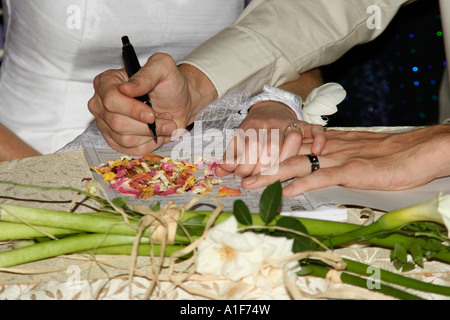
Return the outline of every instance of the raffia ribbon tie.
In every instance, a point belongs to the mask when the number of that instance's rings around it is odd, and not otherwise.
[[[175,244],[175,238],[179,216],[179,209],[174,202],[170,202],[157,211],[152,211],[149,207],[141,205],[132,206],[134,210],[144,215],[139,222],[139,228],[146,229],[144,228],[150,227],[149,233],[150,239],[156,243]]]
[[[334,269],[330,269],[327,273],[325,279],[334,283],[343,283],[341,279],[341,277],[342,271],[339,271]]]

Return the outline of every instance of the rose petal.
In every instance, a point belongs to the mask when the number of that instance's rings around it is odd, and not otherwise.
[[[225,186],[221,186],[219,189],[218,193],[220,197],[238,196],[241,195],[241,191],[238,189],[233,189]]]

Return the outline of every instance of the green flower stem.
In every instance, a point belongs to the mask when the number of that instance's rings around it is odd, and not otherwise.
[[[356,241],[389,249],[393,249],[396,243],[406,245],[411,241],[411,237],[397,233],[393,233],[382,237],[373,236],[369,237],[371,231],[370,231],[368,227],[362,227],[354,224],[326,221],[320,221],[308,219],[300,219],[307,229],[309,234],[316,237],[326,236],[330,236],[322,242],[326,245],[331,245],[338,247],[347,245]],[[450,252],[435,254],[432,259],[446,263],[450,263]],[[380,227],[378,226],[371,230],[374,232]],[[364,228],[366,232],[359,232]],[[444,244],[442,248],[447,248]],[[321,224],[323,228],[319,228]]]
[[[353,229],[348,232],[331,236],[323,241],[324,245],[331,248],[342,246],[342,245],[351,243],[355,241],[363,241],[361,242],[367,241],[372,238],[376,234],[380,233],[384,231],[380,224],[376,222],[369,225]]]
[[[0,221],[17,222],[21,222],[17,218],[21,219],[33,225],[67,229],[98,233],[105,232],[115,234],[134,235],[136,231],[137,220],[130,220],[131,226],[126,224],[120,215],[110,217],[111,213],[91,213],[82,214],[46,209],[27,207],[9,204],[0,204]],[[295,218],[305,226],[309,234],[317,236],[322,236],[347,232],[359,228],[360,226],[345,223],[321,220],[317,220],[304,218]],[[205,215],[200,223],[203,227],[210,217],[212,211],[185,211],[179,222],[183,223],[191,218],[201,215]],[[233,214],[232,212],[222,212],[217,218],[214,224],[218,224],[230,218]],[[259,214],[252,214],[253,225],[265,225]],[[284,216],[277,216],[271,224],[274,224]]]
[[[46,209],[27,207],[9,204],[0,204],[0,221],[19,223],[25,221],[34,226],[41,226],[64,229],[77,230],[81,232],[104,233],[111,234],[136,235],[137,229],[137,220],[130,220],[130,224],[125,223],[122,216],[110,216],[110,213],[88,213],[82,214]],[[344,232],[348,230],[346,224],[340,223],[309,219],[297,218],[307,229],[313,235],[324,235],[336,232]],[[182,224],[191,218],[202,215],[205,217],[198,224],[204,227],[211,215],[211,211],[185,211],[180,220]],[[233,215],[231,212],[222,212],[218,217],[214,223],[215,224],[221,223]],[[265,223],[258,214],[252,215],[254,225],[264,225]],[[189,240],[184,236],[177,236],[175,243],[189,243]],[[282,217],[278,216],[273,223]]]
[[[327,236],[331,234],[339,234],[354,230],[359,228],[362,226],[340,222],[295,217],[295,219],[302,223],[305,227],[310,235],[319,236]],[[183,216],[181,221],[183,222],[192,218],[199,215],[203,215],[205,216],[201,222],[202,225],[204,226],[208,220],[211,214],[211,211],[186,211]],[[233,212],[221,212],[217,218],[215,224],[221,223],[222,222],[233,216]],[[259,225],[264,225],[266,224],[259,214],[252,214],[252,225],[258,226]],[[286,217],[279,215],[269,224],[271,225],[275,225],[277,221]]]
[[[20,225],[15,217],[22,219],[35,226],[70,230],[71,233],[77,231],[110,234],[119,234],[135,236],[137,229],[135,220],[131,220],[131,226],[125,223],[122,216],[119,215],[111,217],[111,213],[104,213],[80,214],[44,209],[33,208],[7,204],[1,204],[0,220],[14,221],[16,225]],[[376,223],[367,227],[346,223],[312,219],[306,218],[295,218],[304,225],[310,235],[317,237],[329,237],[325,244],[332,245],[337,247],[362,238],[367,238],[363,242],[388,248],[393,248],[395,243],[405,243],[410,238],[399,234],[394,234],[383,238],[371,237],[366,237],[372,232],[380,231],[380,227]],[[203,220],[199,222],[199,226],[204,226],[210,217],[211,211],[186,211],[180,221],[182,224],[191,218],[204,215]],[[15,236],[14,229],[10,229],[8,240],[23,238],[30,238],[30,236],[18,232]],[[224,221],[234,214],[230,212],[222,212],[218,217],[214,223],[217,224]],[[434,259],[450,263],[450,253],[437,254]],[[258,214],[252,214],[253,225],[264,225],[265,223]],[[181,244],[190,243],[186,236],[177,235],[174,243]],[[50,233],[54,235],[60,235],[59,231],[53,230]],[[277,216],[272,223],[275,224],[278,219],[283,218],[282,216]],[[6,238],[6,232],[2,238]],[[8,229],[9,225],[4,227]],[[3,222],[0,222],[0,227]]]
[[[32,262],[61,255],[75,253],[100,247],[107,246],[112,246],[128,244],[133,244],[136,238],[132,236],[115,235],[93,234],[81,234],[67,237],[59,240],[53,240],[36,244],[21,248],[8,251],[0,252],[0,267],[3,268],[14,266],[25,263]],[[140,240],[145,242],[145,239]]]
[[[381,293],[392,297],[404,300],[424,300],[416,295],[411,294],[399,289],[397,289],[382,283],[380,284],[379,289],[369,289],[367,285],[367,279],[362,278],[348,273],[342,272],[340,276],[341,281],[344,283],[356,286],[363,288]],[[318,277],[325,278],[327,274],[330,269],[327,267],[314,264],[308,264],[308,269],[312,271],[310,275]]]
[[[73,234],[79,233],[79,231],[72,230],[59,228],[39,227],[40,232],[35,228],[26,225],[21,223],[5,222],[0,222],[0,241],[4,241],[26,239],[32,239],[45,236],[44,232],[51,235],[56,236],[64,235]]]
[[[440,294],[446,296],[450,296],[450,287],[447,287],[424,282],[419,280],[408,277],[381,269],[380,270],[380,280],[399,285],[409,288],[425,292]],[[365,264],[347,259],[344,259],[347,265],[345,270],[354,273],[365,276],[371,276],[372,274],[368,271],[370,266]]]
[[[17,217],[35,226],[71,230],[70,232],[80,231],[85,232],[129,235],[132,236],[136,235],[137,229],[137,222],[134,220],[130,221],[131,225],[125,223],[122,216],[110,216],[110,213],[104,213],[80,214],[46,209],[42,209],[6,204],[2,204],[0,207],[4,209],[0,211],[0,221],[12,221],[19,225]],[[326,236],[330,236],[329,239],[323,242],[327,245],[331,245],[337,247],[365,237],[373,232],[379,231],[379,227],[376,223],[365,227],[353,224],[305,218],[295,218],[304,225],[310,235],[317,237]],[[375,238],[377,237],[366,238],[364,242],[389,248],[392,248],[396,242],[400,243],[408,241],[409,237],[395,234],[384,238]],[[211,215],[211,211],[186,211],[180,221],[182,224],[191,218],[201,215],[205,217],[199,222],[199,226],[204,226]],[[230,212],[222,212],[218,217],[214,223],[217,224],[224,221],[234,214]],[[252,214],[253,225],[264,225],[265,223],[258,214]],[[174,243],[185,244],[190,242],[185,236],[177,235]],[[450,262],[450,254],[442,254],[435,257],[446,262]],[[8,240],[19,239],[22,234],[14,235],[13,229],[8,232],[11,236]],[[283,218],[282,216],[277,216],[272,223],[275,224],[277,220]],[[7,237],[5,231],[5,235],[2,239]],[[23,238],[30,238],[28,235]],[[55,231],[56,234],[62,234]]]
[[[87,253],[97,255],[131,255],[133,251],[133,245],[119,245],[115,246],[101,247],[88,250],[79,253]],[[156,244],[155,245],[145,244],[141,243],[138,247],[137,254],[140,256],[149,256],[152,251],[154,256],[161,256],[161,246]],[[169,256],[173,253],[185,248],[185,246],[175,245],[166,245],[165,248],[165,253],[164,251],[165,256]]]
[[[138,220],[130,220],[130,224],[126,223],[121,215],[114,216],[110,216],[110,213],[106,213],[80,214],[62,211],[36,208],[20,206],[8,204],[0,204],[0,221],[19,223],[23,221],[33,226],[40,227],[42,226],[54,228],[60,228],[92,233],[107,234],[116,234],[121,235],[136,236],[138,229]],[[189,243],[187,236],[176,236],[175,243]]]
[[[137,229],[136,224],[132,225],[126,224],[121,216],[113,217],[109,217],[101,216],[97,214],[93,215],[89,214],[80,214],[68,212],[28,207],[6,204],[0,205],[0,220],[3,221],[18,223],[24,221],[33,226],[42,226],[75,230],[87,232],[129,235],[131,236],[136,235]]]

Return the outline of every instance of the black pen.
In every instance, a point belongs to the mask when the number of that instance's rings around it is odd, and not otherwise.
[[[129,77],[135,74],[141,67],[135,51],[129,40],[128,36],[123,36],[122,39],[123,46],[122,51],[123,62],[127,73]],[[136,99],[145,103],[150,107],[152,107],[151,101],[149,95],[147,94],[136,98]],[[155,141],[156,143],[157,137],[156,128],[155,121],[148,125],[153,135]]]

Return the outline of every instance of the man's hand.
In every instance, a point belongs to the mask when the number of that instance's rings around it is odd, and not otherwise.
[[[299,154],[286,160],[270,175],[257,175],[243,180],[242,185],[246,188],[263,188],[278,180],[285,181],[293,178],[295,180],[283,189],[283,196],[290,197],[298,195],[311,190],[337,185],[357,189],[386,190],[403,190],[421,186],[437,178],[450,175],[450,126],[433,126],[404,133],[384,133],[362,132],[327,130],[327,144],[321,156],[319,155],[320,169],[311,173],[311,163],[306,155],[310,153],[310,144],[305,140]]]
[[[95,93],[88,104],[89,110],[96,118],[98,127],[111,147],[121,152],[136,155],[141,155],[152,151],[164,143],[172,141],[172,134],[177,135],[176,129],[183,129],[194,121],[197,113],[216,98],[217,94],[213,85],[205,75],[193,66],[187,65],[176,66],[175,61],[167,54],[158,53],[150,57],[145,65],[134,75],[129,80],[124,69],[118,70],[108,70],[97,76],[94,80]],[[152,108],[134,98],[150,93]],[[158,141],[154,141],[147,124],[156,122]]]

